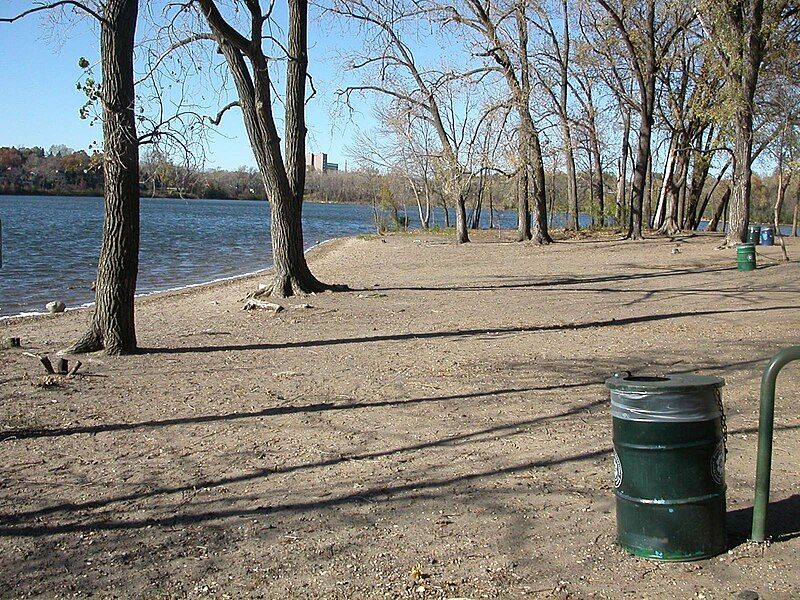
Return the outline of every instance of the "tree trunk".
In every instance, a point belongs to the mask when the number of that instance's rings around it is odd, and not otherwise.
[[[602,162],[599,140],[593,125],[590,133],[591,151],[593,166],[593,186],[594,196],[597,202],[601,227],[605,226],[605,210],[604,181],[602,167]]]
[[[710,190],[705,194],[703,202],[698,212],[697,221],[695,225],[695,229],[699,229],[704,214],[708,204],[714,192],[719,185],[723,178],[732,161],[729,159],[725,164],[717,175],[714,183]]]
[[[634,240],[643,239],[642,228],[644,197],[646,190],[648,163],[650,156],[650,151],[652,124],[652,111],[643,110],[640,116],[641,120],[639,132],[635,167],[632,187],[631,214],[627,238]]]
[[[103,13],[104,21],[101,25],[100,44],[102,76],[105,192],[104,201],[105,208],[102,243],[98,262],[95,309],[88,332],[71,347],[72,352],[89,352],[105,349],[106,354],[117,355],[135,352],[137,348],[134,313],[134,299],[138,269],[140,223],[139,218],[139,147],[135,121],[134,106],[135,100],[133,62],[135,31],[138,12],[138,0],[107,0]]]
[[[698,207],[701,195],[706,183],[711,163],[711,156],[707,154],[694,151],[694,163],[689,191],[689,200],[687,208],[687,219],[685,224],[685,228],[691,230],[696,230],[702,216],[702,210],[698,212]],[[705,205],[702,207],[704,211]]]
[[[623,222],[625,209],[627,205],[627,166],[629,147],[630,123],[630,112],[626,111],[623,116],[623,135],[621,152],[621,156],[618,167],[618,176],[616,192],[616,217],[617,225],[621,227]]]
[[[567,198],[569,209],[569,218],[567,227],[577,231],[580,229],[577,187],[577,179],[575,161],[569,124],[565,116],[561,116],[561,122],[562,136],[564,139],[564,145],[563,150],[566,168],[567,186]]]
[[[541,148],[538,133],[534,128],[531,134],[531,144],[533,175],[534,202],[531,208],[532,217],[531,222],[531,240],[538,244],[548,244],[553,242],[548,230],[546,191],[546,181]]]
[[[305,107],[308,58],[307,47],[307,0],[288,0],[288,13],[284,144],[285,156],[281,152],[281,142],[272,110],[272,92],[274,84],[270,77],[268,58],[263,54],[261,34],[264,18],[251,12],[251,31],[256,39],[248,41],[225,21],[213,0],[199,0],[200,7],[207,20],[230,70],[236,87],[245,126],[271,208],[271,232],[274,275],[272,286],[263,293],[278,297],[283,297],[345,287],[325,285],[314,277],[306,263],[302,226],[302,207],[305,184],[305,142],[306,138]],[[248,68],[245,58],[250,61],[252,69]]]
[[[432,214],[430,191],[429,187],[426,180],[424,185],[425,199],[425,207],[424,218],[421,217],[422,223],[424,229],[428,229],[430,227]]]
[[[688,155],[686,135],[682,134],[676,141],[678,145],[673,153],[674,161],[671,170],[665,174],[665,187],[669,199],[666,217],[658,232],[659,234],[671,236],[681,232],[681,220],[680,213],[681,195],[685,187],[688,165]]]
[[[372,197],[372,203],[374,224],[378,235],[382,235],[381,226],[381,222],[379,213],[377,207],[377,198],[374,194]]]
[[[554,211],[554,201],[556,193],[556,166],[554,160],[553,168],[550,179],[551,179],[551,184],[550,188],[548,214],[548,223],[549,227],[553,227]]]
[[[651,217],[650,224],[651,228],[659,229],[661,228],[667,215],[667,200],[670,187],[670,183],[674,169],[674,165],[676,153],[675,144],[676,146],[676,136],[674,133],[671,138],[661,186],[655,212]]]
[[[529,132],[525,122],[525,118],[521,118],[518,130],[520,151],[522,162],[517,180],[517,241],[527,241],[532,239],[529,200],[529,181],[530,151]]]
[[[489,229],[494,229],[494,216],[493,197],[493,193],[491,183],[488,188],[489,218]]]
[[[424,230],[428,229],[428,211],[423,211],[423,208],[420,193],[412,177],[407,175],[408,183],[414,195],[416,205],[418,210],[418,214],[420,221],[420,227]]]
[[[473,230],[478,230],[480,227],[480,219],[482,208],[482,203],[485,187],[485,177],[483,173],[479,176],[479,182],[475,202],[471,214],[469,228]]]
[[[746,241],[749,220],[752,168],[752,113],[748,110],[738,112],[735,121],[735,133],[733,183],[733,190],[729,208],[729,225],[725,243],[730,246]]]
[[[593,227],[596,225],[595,215],[594,194],[594,165],[591,152],[591,148],[587,148],[588,183],[589,204],[590,220],[590,226]]]
[[[424,210],[418,194],[415,198],[417,204],[418,212],[420,220],[420,225],[423,230],[427,230],[429,227],[429,220],[430,206],[427,202]]]
[[[716,231],[721,218],[729,202],[731,195],[731,188],[728,187],[721,198],[716,210],[705,231]]]
[[[779,160],[778,167],[778,185],[775,204],[773,214],[773,221],[776,235],[780,235],[779,229],[780,225],[780,219],[787,189],[790,184],[791,178],[791,170],[788,176],[784,179],[782,165],[782,160]]]
[[[271,233],[275,274],[270,295],[276,297],[287,297],[299,294],[322,291],[330,288],[321,283],[313,276],[308,267],[305,259],[302,226],[302,202],[271,202]]]
[[[466,214],[465,201],[463,193],[458,193],[456,203],[457,207],[456,220],[456,240],[458,244],[467,243],[469,242]]]
[[[679,180],[678,195],[678,212],[677,225],[679,230],[681,230],[685,221],[686,200],[686,196],[688,173],[688,154],[686,154],[683,161],[683,168],[681,174],[681,179]]]

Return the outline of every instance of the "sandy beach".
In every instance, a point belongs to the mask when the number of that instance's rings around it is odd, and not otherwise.
[[[20,336],[23,348],[0,351],[0,597],[275,598],[734,598],[749,590],[766,599],[800,597],[800,420],[798,413],[800,362],[786,368],[779,379],[768,547],[746,543],[752,511],[760,375],[768,359],[780,349],[800,342],[800,241],[786,239],[791,262],[782,262],[779,247],[760,248],[758,271],[738,273],[733,250],[716,250],[720,237],[709,235],[631,243],[613,237],[569,239],[547,247],[518,244],[495,232],[480,232],[472,244],[457,246],[447,236],[416,234],[336,240],[311,252],[311,269],[324,281],[348,284],[353,291],[290,299],[282,312],[243,311],[241,299],[269,277],[261,274],[138,300],[137,327],[142,354],[125,357],[87,356],[77,378],[48,380],[34,354],[54,354],[83,332],[88,311],[0,321],[0,338]],[[727,473],[730,552],[710,560],[670,565],[632,558],[616,546],[607,376],[625,369],[642,374],[696,372],[722,376],[729,434]]]

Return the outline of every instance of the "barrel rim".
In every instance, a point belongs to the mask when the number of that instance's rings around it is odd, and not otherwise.
[[[645,392],[662,392],[666,391],[673,392],[699,390],[709,388],[719,388],[725,385],[725,380],[719,377],[691,374],[666,374],[658,377],[632,376],[627,374],[616,374],[605,381],[606,386],[611,390]]]

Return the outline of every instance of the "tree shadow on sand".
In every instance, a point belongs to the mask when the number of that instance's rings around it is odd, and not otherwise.
[[[394,334],[276,343],[258,343],[162,348],[142,348],[141,353],[158,354],[173,354],[218,352],[320,347],[359,343],[389,342],[396,341],[456,338],[477,336],[562,331],[574,331],[586,329],[621,326],[663,321],[682,318],[703,317],[715,315],[742,314],[754,312],[766,312],[797,309],[797,305],[783,305],[778,306],[731,309],[714,309],[695,311],[682,311],[573,323],[503,327],[496,327]]]
[[[671,279],[681,276],[728,272],[732,273],[738,271],[737,267],[721,266],[698,268],[669,269],[647,272],[623,272],[611,275],[573,276],[536,280],[524,277],[520,281],[508,282],[512,277],[505,275],[499,276],[505,283],[478,285],[408,286],[376,286],[371,288],[353,289],[354,292],[387,291],[489,291],[505,289],[551,288],[561,288],[565,286],[586,285],[666,278]],[[771,269],[779,266],[778,264],[760,265],[759,270]]]
[[[193,481],[189,484],[154,488],[149,490],[77,503],[70,502],[36,509],[0,514],[0,536],[37,536],[69,531],[89,531],[93,529],[134,529],[157,524],[153,518],[130,521],[105,521],[92,524],[86,521],[69,525],[20,525],[28,521],[38,521],[50,515],[66,515],[99,509],[113,504],[130,502],[158,496],[178,494],[198,489],[212,488],[262,479],[271,476],[305,471],[311,469],[331,467],[346,461],[370,460],[439,447],[455,446],[474,441],[481,441],[487,438],[498,439],[516,434],[522,429],[589,411],[608,402],[607,397],[603,396],[591,402],[574,406],[553,414],[543,415],[401,447],[359,454],[343,455],[333,458],[309,463],[259,469],[245,473],[213,479]],[[372,496],[387,496],[411,489],[445,486],[460,481],[518,471],[528,468],[562,463],[571,459],[538,461],[495,471],[488,471],[462,476],[452,481],[420,482],[400,488],[378,487],[368,494]],[[322,507],[328,504],[346,503],[364,496],[365,492],[353,495],[347,495],[339,499],[312,500],[307,507]],[[186,522],[198,522],[233,516],[226,511],[217,514],[185,515]],[[184,517],[177,517],[181,523]]]

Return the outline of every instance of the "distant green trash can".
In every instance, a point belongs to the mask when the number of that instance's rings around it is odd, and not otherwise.
[[[666,561],[690,561],[714,556],[727,551],[725,461],[725,424],[720,390],[724,383],[722,378],[692,375],[671,375],[663,377],[636,377],[623,373],[605,381],[611,396],[614,454],[614,485],[616,498],[617,540],[620,546],[635,556]]]
[[[756,269],[756,257],[755,244],[751,243],[743,243],[737,245],[737,267],[739,271],[752,271]]]
[[[748,230],[747,243],[758,245],[760,241],[761,225],[749,225]]]

